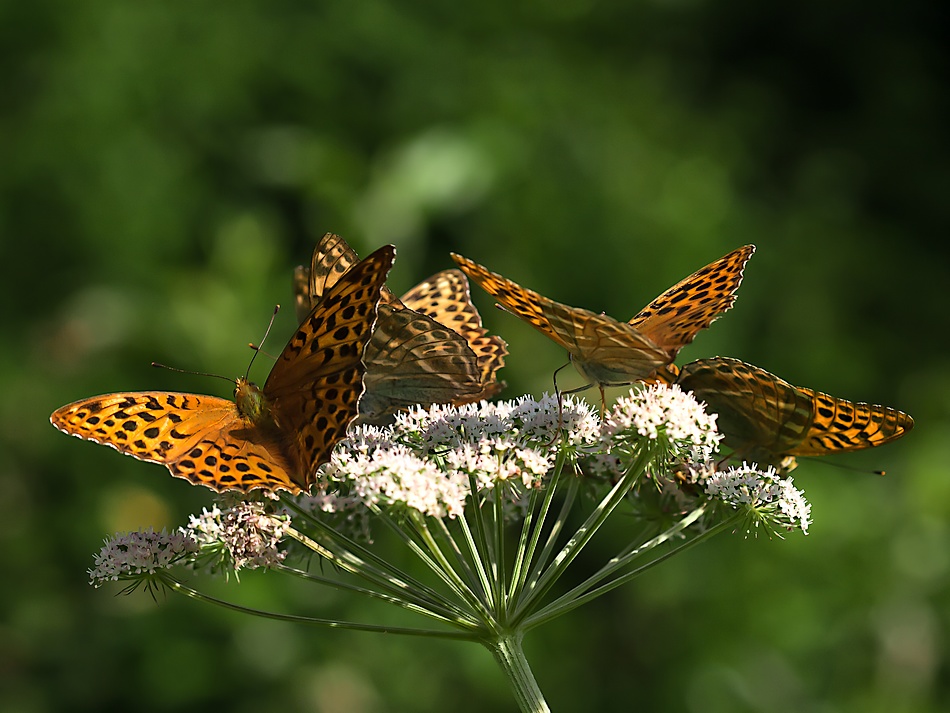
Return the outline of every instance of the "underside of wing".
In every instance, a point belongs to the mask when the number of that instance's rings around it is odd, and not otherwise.
[[[476,357],[462,336],[425,315],[409,310],[393,310],[390,306],[380,305],[377,324],[364,356],[367,371],[364,377],[365,391],[360,400],[360,416],[371,421],[382,415],[417,404],[448,403],[459,397],[469,397],[481,392],[482,386]]]
[[[313,252],[310,267],[299,266],[295,269],[293,285],[295,298],[295,306],[298,322],[302,322],[320,302],[327,291],[349,270],[360,261],[358,255],[339,235],[327,233],[319,241]],[[381,290],[381,302],[385,304],[399,302],[389,289],[384,286]]]
[[[799,388],[812,399],[816,416],[804,440],[798,445],[786,452],[792,455],[809,456],[859,450],[883,445],[901,437],[913,428],[914,421],[908,414],[886,406],[852,402],[808,389]]]
[[[674,355],[684,346],[692,341],[698,332],[707,327],[721,315],[733,306],[737,292],[742,280],[744,267],[756,248],[752,245],[746,245],[735,250],[697,271],[667,290],[638,313],[629,323],[645,334],[660,347]]]
[[[499,301],[504,308],[528,322],[568,351],[578,371],[592,383],[603,385],[628,384],[647,376],[657,368],[672,361],[672,357],[656,346],[651,340],[629,324],[621,323],[608,316],[556,302],[512,282],[459,255],[452,253],[452,257],[465,273]]]
[[[721,357],[696,360],[683,366],[676,381],[684,390],[691,391],[697,399],[705,403],[708,412],[717,413],[717,428],[724,436],[724,443],[733,450],[778,455],[801,442],[811,423],[813,416],[810,400],[797,393],[794,387],[769,372],[736,359]]]
[[[294,307],[298,324],[306,318],[315,305],[318,300],[311,297],[310,284],[310,268],[300,265],[294,269],[293,281]]]
[[[425,315],[456,332],[464,338],[477,359],[483,389],[476,400],[489,397],[500,391],[501,387],[496,380],[496,373],[504,364],[504,357],[508,354],[506,342],[498,336],[490,335],[482,325],[481,317],[471,300],[468,280],[459,269],[442,270],[413,288],[402,297],[403,304],[410,309]],[[471,397],[465,397],[463,401],[453,399],[453,403],[467,403]]]
[[[572,361],[580,373],[593,383],[601,385],[626,385],[649,376],[658,368],[668,364],[672,358],[635,328],[607,316],[573,308],[568,316],[555,311],[552,315],[551,322],[563,330],[566,318],[572,321],[570,331],[575,348],[572,352]]]
[[[565,339],[564,325],[553,325],[550,316],[556,307],[570,312],[573,308],[563,305],[519,285],[496,273],[491,272],[482,266],[462,256],[452,253],[451,257],[468,277],[472,279],[489,294],[496,298],[503,308],[527,322],[564,348],[572,353],[576,347],[573,343],[573,339]]]

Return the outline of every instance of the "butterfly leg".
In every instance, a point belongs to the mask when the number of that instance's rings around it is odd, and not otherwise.
[[[585,385],[562,392],[556,392],[558,407],[558,419],[557,428],[551,441],[546,445],[551,446],[561,438],[561,430],[563,423],[563,396],[580,393],[589,389],[594,385],[585,383]]]

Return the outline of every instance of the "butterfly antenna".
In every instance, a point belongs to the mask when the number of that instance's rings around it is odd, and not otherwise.
[[[152,367],[161,368],[184,374],[209,377],[222,379],[233,384],[234,380],[220,375],[206,372],[187,370],[173,367],[153,361],[151,364]]]
[[[261,351],[261,349],[273,325],[280,308],[280,304],[276,305],[267,328],[263,337],[260,342],[260,346],[256,347],[253,344],[249,345],[255,351],[249,363],[245,375],[245,380],[247,380],[249,375],[250,370],[257,356]]]
[[[882,476],[886,475],[886,470],[866,469],[848,465],[832,461],[820,460],[818,462],[824,465],[858,473]]]

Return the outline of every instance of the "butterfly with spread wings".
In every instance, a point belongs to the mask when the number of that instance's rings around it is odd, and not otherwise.
[[[363,389],[363,353],[373,331],[381,290],[396,253],[392,246],[384,246],[358,264],[327,290],[321,303],[310,310],[277,359],[262,388],[241,377],[236,380],[235,401],[204,395],[158,391],[118,393],[84,399],[57,409],[50,418],[53,425],[65,433],[108,446],[141,460],[164,464],[173,475],[217,491],[284,490],[294,493],[310,490],[318,467],[329,460],[334,445],[345,436],[347,427],[357,415],[357,404]]]
[[[621,322],[606,315],[556,302],[522,286],[460,255],[452,254],[453,259],[465,273],[498,301],[501,307],[526,321],[569,352],[572,363],[589,384],[599,388],[603,405],[605,387],[628,385],[647,378],[672,362],[679,350],[733,305],[746,263],[755,250],[754,246],[748,245],[739,248],[697,271],[661,294],[628,322]]]

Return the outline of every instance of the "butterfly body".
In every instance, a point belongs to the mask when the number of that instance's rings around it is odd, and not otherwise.
[[[50,418],[53,425],[66,433],[109,446],[141,460],[165,464],[173,475],[218,491],[263,489],[295,492],[310,489],[316,469],[328,460],[333,446],[345,435],[347,427],[357,414],[357,403],[362,390],[362,355],[372,332],[381,288],[394,258],[394,249],[388,245],[367,258],[330,289],[323,304],[311,311],[285,346],[262,388],[241,377],[235,381],[234,401],[211,396],[170,392],[131,392],[88,398],[57,409]]]
[[[816,456],[864,449],[885,444],[902,436],[913,428],[913,420],[909,415],[891,407],[849,401],[807,388],[794,386],[763,369],[733,358],[716,357],[695,361],[682,367],[674,381],[706,404],[708,411],[718,414],[717,428],[724,436],[724,443],[743,458],[760,463],[780,466],[793,456]]]

